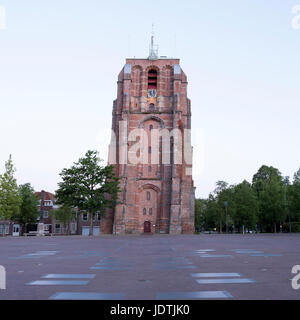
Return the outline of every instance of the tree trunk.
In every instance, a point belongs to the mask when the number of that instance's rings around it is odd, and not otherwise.
[[[21,236],[25,235],[23,234],[26,233],[26,224],[27,223],[21,225]]]
[[[89,213],[90,219],[90,225],[89,236],[93,236],[93,216],[94,216],[92,212]]]
[[[274,233],[276,233],[277,232],[276,227],[276,221],[274,224]]]

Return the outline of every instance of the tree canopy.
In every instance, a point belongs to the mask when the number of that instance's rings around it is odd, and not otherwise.
[[[34,191],[32,187],[29,183],[18,186],[20,187],[19,188],[19,192],[21,199],[20,211],[16,214],[14,216],[14,220],[17,220],[20,224],[24,226],[27,223],[34,223],[36,222],[39,215],[38,208],[39,200]]]
[[[278,232],[279,228],[285,228],[285,231],[292,230],[300,230],[300,169],[294,174],[293,183],[290,183],[289,177],[283,177],[281,173],[278,169],[271,166],[262,165],[259,169],[253,176],[252,180],[252,184],[245,180],[239,184],[231,185],[224,181],[217,181],[215,190],[209,195],[208,199],[196,199],[195,217],[197,216],[197,226],[201,225],[201,228],[216,228],[221,232],[225,224],[241,231],[241,227],[245,227],[248,230],[254,230],[258,229],[263,232],[268,231]],[[201,219],[198,218],[201,214]]]
[[[15,170],[12,160],[12,156],[10,155],[8,160],[5,164],[5,171],[0,177],[0,220],[11,220],[14,216],[19,214],[22,200],[21,198],[16,180],[14,176]],[[6,233],[3,231],[3,235]]]
[[[98,212],[102,215],[104,214],[106,209],[114,207],[115,203],[116,203],[119,190],[119,180],[115,175],[114,166],[101,166],[97,151],[90,150],[86,152],[85,156],[81,158],[68,169],[63,169],[60,174],[62,181],[58,184],[59,188],[56,192],[57,203],[70,207],[76,207],[81,211],[85,211],[89,213],[91,217],[90,235],[92,235],[93,230],[93,219],[96,212]]]

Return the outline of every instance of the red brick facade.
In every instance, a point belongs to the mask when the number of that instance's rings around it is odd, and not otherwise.
[[[102,221],[101,233],[132,234],[147,232],[152,233],[164,233],[177,234],[194,232],[194,187],[191,173],[192,165],[191,161],[186,162],[184,155],[185,144],[190,144],[190,136],[185,137],[185,131],[191,130],[191,108],[190,101],[187,97],[187,77],[181,69],[179,59],[158,58],[154,59],[128,59],[118,78],[118,96],[113,105],[112,128],[115,139],[110,146],[109,164],[116,164],[116,174],[121,178],[119,200],[115,210],[108,210]],[[153,129],[171,132],[177,130],[181,133],[179,144],[181,148],[178,153],[182,155],[182,162],[175,162],[175,150],[178,144],[173,137],[167,151],[162,149],[162,138],[158,139],[158,143],[154,147],[151,133]],[[146,142],[140,150],[133,149],[139,140],[134,135],[134,129],[144,129],[146,133]],[[141,161],[134,163],[130,160],[132,155],[136,155],[148,158],[148,163]],[[166,163],[163,159],[164,154],[169,154],[170,162]],[[151,160],[156,149],[158,162]],[[120,126],[125,126],[125,134],[120,133]]]

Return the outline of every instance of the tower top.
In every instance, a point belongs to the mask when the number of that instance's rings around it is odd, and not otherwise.
[[[158,58],[158,45],[154,45],[154,24],[152,24],[152,29],[151,42],[150,46],[149,55],[148,59],[151,60],[157,60]]]

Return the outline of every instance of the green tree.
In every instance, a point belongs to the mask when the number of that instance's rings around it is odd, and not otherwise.
[[[224,225],[228,226],[231,222],[231,218],[234,214],[235,210],[234,193],[234,187],[228,184],[227,182],[223,181],[217,181],[215,190],[214,191],[216,206],[217,213],[219,217],[219,229],[221,234],[223,226]]]
[[[21,198],[16,180],[14,176],[15,170],[12,160],[12,156],[10,155],[8,160],[5,164],[5,171],[3,175],[0,175],[0,220],[11,220],[14,216],[19,214],[20,207],[21,203]],[[3,228],[3,236],[5,236],[5,228]]]
[[[264,189],[267,184],[270,183],[271,179],[274,182],[282,183],[283,179],[281,174],[279,170],[278,169],[271,166],[269,166],[263,165],[253,177],[252,182],[252,186],[258,197],[260,196],[260,194]]]
[[[228,187],[228,183],[224,181],[217,181],[216,183],[216,187],[213,193],[214,193],[215,197],[217,214],[218,214],[219,218],[219,232],[222,233],[222,230],[223,224],[225,221],[225,211],[224,202],[225,202],[224,198],[224,194],[226,191]]]
[[[283,178],[279,170],[271,166],[270,167],[263,165],[253,177],[252,184],[253,189],[258,199],[259,209],[258,218],[261,229],[266,228],[271,228],[275,233],[277,230],[277,224],[282,222],[286,219],[287,213],[286,209],[285,192],[285,187]]]
[[[15,214],[14,219],[18,221],[22,226],[22,228],[23,232],[26,228],[26,224],[31,223],[36,223],[37,219],[39,216],[38,208],[39,200],[37,196],[35,194],[34,190],[29,183],[18,186],[20,187],[19,188],[19,193],[21,197],[21,203],[19,213]]]
[[[294,222],[300,222],[300,168],[294,175],[293,183],[288,185],[287,198],[288,205],[288,209],[290,213],[290,219]]]
[[[233,217],[235,225],[240,229],[243,224],[246,228],[251,229],[255,228],[256,222],[257,224],[258,203],[257,199],[253,190],[250,183],[245,180],[239,184],[234,187],[235,211]]]
[[[265,186],[264,190],[260,193],[260,202],[259,200],[261,216],[262,220],[265,224],[273,227],[273,232],[277,232],[277,224],[282,222],[286,219],[285,202],[285,195],[283,186],[277,180],[271,179],[269,183]]]
[[[65,234],[70,234],[71,232],[70,224],[76,217],[76,211],[72,208],[68,206],[63,206],[57,209],[53,210],[52,210],[51,214],[55,219],[56,220],[62,223],[63,223],[64,230]]]
[[[195,229],[198,231],[205,227],[205,214],[208,200],[206,199],[195,199]]]
[[[68,169],[63,169],[60,175],[63,181],[58,184],[59,188],[56,192],[57,203],[60,204],[71,207],[76,207],[81,211],[86,211],[90,217],[90,235],[93,235],[93,222],[95,213],[99,212],[102,216],[105,212],[106,208],[113,208],[116,203],[119,190],[119,180],[115,175],[113,166],[101,166],[97,151],[93,151],[89,150],[82,159],[81,157],[78,162],[74,163],[72,167]]]
[[[216,198],[213,194],[210,194],[206,204],[205,209],[203,213],[204,219],[204,225],[205,229],[216,229],[220,224],[220,218],[219,209]]]

